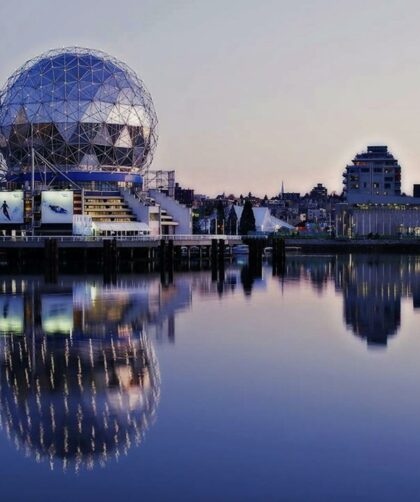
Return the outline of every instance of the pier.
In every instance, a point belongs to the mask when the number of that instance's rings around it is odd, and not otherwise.
[[[214,279],[219,280],[224,275],[225,261],[232,257],[232,247],[245,243],[248,247],[248,263],[254,274],[261,270],[264,251],[268,246],[272,251],[273,272],[277,273],[283,267],[285,256],[285,239],[263,236],[205,235],[137,236],[133,237],[121,236],[116,237],[48,236],[0,237],[0,265],[6,269],[22,271],[26,269],[42,271],[48,280],[54,280],[60,270],[91,272],[102,270],[107,279],[112,280],[118,272],[160,271],[163,283],[170,283],[175,267],[181,264],[189,266],[191,262],[200,268],[211,268]]]
[[[269,254],[276,272],[281,271],[287,253],[355,253],[359,252],[390,253],[394,252],[420,254],[420,239],[365,239],[361,240],[351,239],[301,239],[259,235],[252,236],[220,235],[199,235],[120,236],[115,237],[53,236],[0,236],[0,264],[13,269],[20,269],[26,264],[35,264],[47,274],[55,275],[60,266],[70,265],[86,272],[90,269],[89,264],[94,264],[111,273],[118,271],[124,265],[131,264],[131,270],[136,263],[142,263],[147,269],[160,270],[172,270],[175,263],[192,261],[209,264],[212,268],[223,269],[225,260],[232,256],[232,247],[245,243],[248,247],[248,261],[250,266],[260,268],[265,252],[269,247]]]

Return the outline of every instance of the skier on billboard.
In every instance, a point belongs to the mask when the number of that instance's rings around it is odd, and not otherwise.
[[[11,220],[11,219],[8,212],[9,206],[8,206],[6,201],[4,201],[1,207],[4,215],[10,222]]]

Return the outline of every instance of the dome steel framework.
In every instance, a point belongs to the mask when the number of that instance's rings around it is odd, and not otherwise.
[[[152,99],[144,84],[128,66],[103,52],[74,47],[47,52],[27,62],[10,77],[0,94],[0,149],[11,173],[27,173],[32,169],[32,156],[37,169],[48,163],[65,171],[92,171],[140,173],[150,165],[157,142],[157,119]]]

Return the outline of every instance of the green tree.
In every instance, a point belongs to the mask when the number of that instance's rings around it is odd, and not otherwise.
[[[239,223],[239,234],[246,235],[250,232],[252,232],[256,230],[255,218],[254,215],[251,201],[246,199],[243,209]]]

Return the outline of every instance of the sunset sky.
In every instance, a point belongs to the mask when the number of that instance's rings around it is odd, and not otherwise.
[[[342,171],[355,154],[370,144],[387,144],[402,165],[403,190],[412,194],[412,184],[420,181],[420,3],[415,1],[344,1],[218,0],[206,1],[168,0],[82,1],[62,2],[54,0],[24,1],[2,3],[0,22],[1,38],[9,42],[0,45],[0,80],[2,84],[13,71],[27,60],[49,49],[73,45],[100,49],[124,61],[138,73],[152,94],[159,119],[160,140],[153,165],[154,169],[174,169],[181,184],[211,195],[223,191],[274,195],[279,192],[283,180],[287,191],[308,191],[317,181],[326,184],[330,190],[341,191]]]

